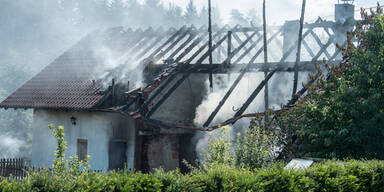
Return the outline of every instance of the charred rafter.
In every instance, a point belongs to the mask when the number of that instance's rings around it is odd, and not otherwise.
[[[208,48],[206,26],[196,30],[193,26],[165,31],[161,29],[156,30],[149,28],[144,31],[135,30],[137,31],[127,30],[126,33],[130,33],[129,38],[123,41],[124,45],[132,44],[125,54],[134,56],[132,60],[140,60],[142,65],[151,65],[150,68],[164,68],[163,73],[141,92],[137,97],[143,97],[144,102],[136,113],[130,113],[138,118],[142,118],[154,122],[150,118],[156,111],[179,86],[193,73],[205,73],[209,74],[228,73],[239,73],[237,78],[204,125],[207,127],[211,122],[247,72],[269,72],[265,80],[260,83],[258,87],[234,116],[234,120],[242,115],[250,104],[268,82],[269,79],[277,72],[315,71],[314,63],[319,62],[320,57],[325,56],[331,65],[336,63],[336,58],[341,52],[335,49],[331,51],[327,48],[336,43],[335,36],[335,31],[336,23],[320,20],[316,22],[309,24],[303,24],[303,31],[301,44],[303,45],[307,54],[313,58],[309,61],[300,61],[294,69],[295,62],[287,62],[286,60],[297,47],[299,43],[297,42],[285,52],[279,50],[283,48],[281,41],[278,37],[283,31],[283,27],[268,27],[269,37],[266,44],[276,43],[278,49],[268,53],[273,58],[277,58],[276,54],[282,54],[280,61],[270,61],[266,63],[262,63],[259,57],[264,51],[264,47],[261,42],[263,37],[261,33],[264,27],[251,27],[243,28],[239,26],[231,28],[225,26],[221,28],[213,27],[213,43],[211,51]],[[321,43],[319,36],[314,30],[318,28],[323,29],[329,37],[325,44]],[[223,60],[219,59],[210,65],[206,62],[208,57],[213,52],[225,57]],[[320,46],[319,52],[311,47],[314,44]],[[165,60],[165,66],[160,60]]]
[[[171,34],[175,33],[175,29],[174,28],[170,28],[167,33],[162,34],[158,34],[156,37],[155,35],[153,41],[151,37],[152,43],[148,44],[147,47],[142,50],[140,50],[136,51],[138,52],[134,58],[139,60],[143,58],[148,52],[154,48],[156,48],[158,43],[161,42],[162,42],[163,39],[168,37],[169,34]]]
[[[261,90],[266,84],[271,77],[277,72],[277,70],[273,70],[266,76],[265,80],[263,80],[251,95],[235,115],[234,117],[241,116],[245,111],[251,103],[257,96]],[[333,43],[335,36],[332,36],[324,46],[320,49],[318,53],[312,60],[312,62],[313,62],[317,61],[320,56],[324,53],[329,46]],[[281,61],[282,62],[284,62],[286,58],[287,57],[283,57]],[[287,56],[291,53],[287,52],[285,56]],[[290,51],[292,50],[291,48]],[[297,46],[296,44],[295,46]],[[297,42],[296,43],[297,45]]]
[[[205,54],[198,59],[196,64],[190,69],[185,73],[181,75],[183,76],[164,94],[164,95],[149,111],[146,115],[148,117],[152,116],[155,112],[167,99],[184,81],[185,79],[189,77],[190,74],[192,74],[193,70],[197,67],[202,64],[202,63],[209,55],[209,49]],[[219,40],[211,49],[212,52],[226,40],[227,36],[225,36]]]

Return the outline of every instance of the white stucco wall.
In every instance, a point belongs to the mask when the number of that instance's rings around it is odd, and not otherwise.
[[[32,166],[42,166],[51,167],[54,158],[53,154],[56,147],[56,141],[50,132],[47,124],[62,125],[65,129],[65,139],[69,145],[66,153],[66,157],[77,155],[77,139],[88,139],[88,153],[91,157],[89,164],[91,165],[93,170],[108,170],[108,160],[109,142],[113,139],[127,140],[127,168],[134,168],[134,163],[135,135],[134,122],[132,119],[124,117],[118,114],[97,112],[70,112],[58,111],[36,110],[34,112],[32,151]],[[70,119],[72,116],[76,118],[76,125],[72,124]]]

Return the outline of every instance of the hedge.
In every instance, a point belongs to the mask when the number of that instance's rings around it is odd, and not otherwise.
[[[378,161],[351,161],[343,162],[329,161],[314,165],[310,169],[297,171],[291,170],[285,170],[282,164],[276,164],[266,169],[251,170],[247,169],[232,168],[224,165],[214,165],[201,169],[194,169],[188,174],[182,174],[178,171],[166,172],[159,170],[150,174],[127,172],[125,171],[105,173],[98,173],[86,172],[76,175],[67,174],[65,175],[53,173],[49,171],[42,171],[29,174],[23,181],[9,180],[4,179],[0,183],[0,191],[5,192],[30,191],[42,191],[46,192],[53,191],[122,191],[188,191],[201,191],[208,192],[213,191],[284,191],[345,191],[349,192],[358,191],[384,191],[384,162]]]

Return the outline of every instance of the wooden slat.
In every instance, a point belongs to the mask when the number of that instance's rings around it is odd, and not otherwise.
[[[206,121],[203,126],[206,127],[210,126],[209,125],[215,117],[227,100],[239,83],[244,76],[247,71],[252,63],[253,63],[262,52],[264,49],[264,47],[263,46],[249,62],[247,66],[242,69],[241,72],[237,78],[226,93],[215,109],[210,115]],[[273,39],[277,37],[277,35],[282,31],[280,31],[276,33],[266,42],[269,43],[273,40]],[[239,59],[235,62],[235,63],[239,61]]]
[[[298,81],[299,70],[298,72],[298,67],[301,57],[301,49],[303,37],[302,35],[303,33],[304,17],[306,4],[306,0],[303,0],[302,7],[300,22],[300,25],[298,39],[298,45],[296,58],[295,67],[294,65],[295,70],[294,74],[293,89],[292,96],[293,98],[296,94]]]
[[[185,63],[189,64],[190,63],[205,49],[209,46],[205,43],[204,42],[203,46],[202,46],[188,59]],[[223,32],[221,29],[220,31],[216,33],[213,37],[214,38],[215,38],[223,34]],[[224,26],[223,29],[226,29],[227,27],[228,26]]]
[[[173,28],[171,28],[167,31],[169,32],[164,33],[164,34],[159,36],[150,44],[137,55],[136,54],[135,59],[142,59],[143,56],[147,54],[147,53],[153,49],[157,48],[157,46],[156,45],[160,43],[163,39],[167,38],[170,33],[174,33],[175,29]]]
[[[189,76],[193,71],[194,69],[192,68],[184,74],[182,76],[165,94],[150,110],[147,114],[146,116],[149,117],[155,113],[155,112],[166,100],[182,83],[185,79],[189,77]],[[199,66],[209,55],[209,51],[208,51],[201,57],[200,57],[196,64],[196,66]],[[222,39],[213,46],[211,50],[212,52],[219,46],[224,42],[227,37],[226,34]]]
[[[179,62],[187,55],[196,47],[204,40],[206,39],[206,34],[205,36],[203,32],[198,38],[193,41],[195,42],[192,42],[190,46],[185,49],[183,53],[182,53],[176,58],[175,62]],[[200,34],[203,30],[204,31],[205,28],[203,28],[200,32]],[[220,30],[224,30],[225,29],[224,27]]]
[[[174,50],[166,60],[170,60],[174,58],[180,51],[184,50],[187,45],[194,39],[195,39],[196,36],[197,38],[198,33],[203,27],[201,28],[200,29],[196,31],[196,29],[192,28],[191,29],[188,39],[177,48]]]
[[[314,31],[312,29],[310,32],[312,36],[312,38],[313,36],[316,42],[317,42],[320,47],[320,48],[324,47],[324,46],[321,41],[319,37],[318,37],[316,33],[312,32]],[[331,57],[327,50],[325,50],[324,53],[327,57],[328,58],[330,58]]]
[[[312,57],[316,56],[315,55],[312,50],[308,44],[305,40],[304,38],[302,42],[306,50],[310,55]]]

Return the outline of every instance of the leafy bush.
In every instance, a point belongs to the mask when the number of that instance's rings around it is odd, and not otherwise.
[[[216,164],[220,164],[233,165],[234,163],[234,154],[232,149],[233,145],[231,140],[230,127],[226,126],[221,128],[217,130],[216,131],[214,135],[210,135],[208,141],[208,149],[203,151],[201,155],[202,155],[202,162],[200,162],[204,165]]]
[[[366,13],[362,14],[365,26],[360,24],[356,30],[350,33],[349,43],[348,48],[344,50],[344,57],[347,59],[337,67],[333,68],[328,79],[321,79],[318,84],[313,93],[308,96],[307,104],[304,108],[305,122],[301,122],[299,129],[303,137],[303,146],[305,151],[314,156],[323,157],[349,158],[384,159],[384,139],[384,129],[383,125],[384,121],[384,32],[384,17],[381,8],[377,8],[377,12],[372,12],[370,16]],[[358,42],[356,47],[351,40],[352,38],[356,38]]]
[[[363,24],[358,24],[356,29],[348,35],[349,42],[347,48],[342,48],[344,60],[335,66],[324,65],[325,73],[317,66],[318,72],[317,76],[310,76],[314,81],[314,85],[304,85],[309,89],[309,93],[298,101],[295,106],[289,106],[273,113],[273,117],[261,124],[266,124],[269,130],[279,130],[278,145],[281,149],[280,158],[285,159],[301,156],[306,156],[324,158],[334,158],[343,159],[347,158],[362,159],[384,159],[384,125],[384,16],[382,10],[380,7],[369,14],[362,12]],[[354,38],[358,43],[353,43]]]
[[[259,126],[253,123],[250,129],[244,130],[237,134],[237,140],[234,144],[232,141],[232,134],[229,127],[222,127],[209,136],[208,143],[208,149],[203,152],[201,162],[203,166],[207,166],[221,164],[232,167],[247,168],[255,169],[264,167],[272,164],[275,159],[275,153],[277,145],[275,132],[265,129],[265,126]],[[262,118],[256,121],[262,121]]]
[[[275,164],[267,168],[249,170],[251,169],[230,167],[222,164],[212,164],[203,168],[193,170],[191,173],[183,175],[176,171],[166,173],[160,169],[154,173],[146,174],[129,172],[125,170],[117,172],[103,173],[84,172],[76,177],[70,174],[62,175],[47,171],[37,172],[30,175],[22,181],[6,180],[0,181],[0,192],[23,191],[60,191],[64,192],[81,191],[147,191],[194,191],[198,192],[223,191],[274,191],[278,192],[283,191],[291,192],[312,191],[343,191],[347,192],[360,191],[384,191],[384,162],[380,161],[353,161],[343,162],[330,161],[317,164],[306,170],[285,170],[283,164]]]
[[[245,167],[253,169],[265,167],[272,164],[276,158],[276,153],[278,146],[278,137],[275,131],[270,130],[263,122],[265,118],[257,118],[251,123],[250,130],[245,130],[237,135],[237,140],[235,149],[235,153],[236,165],[240,167]]]

